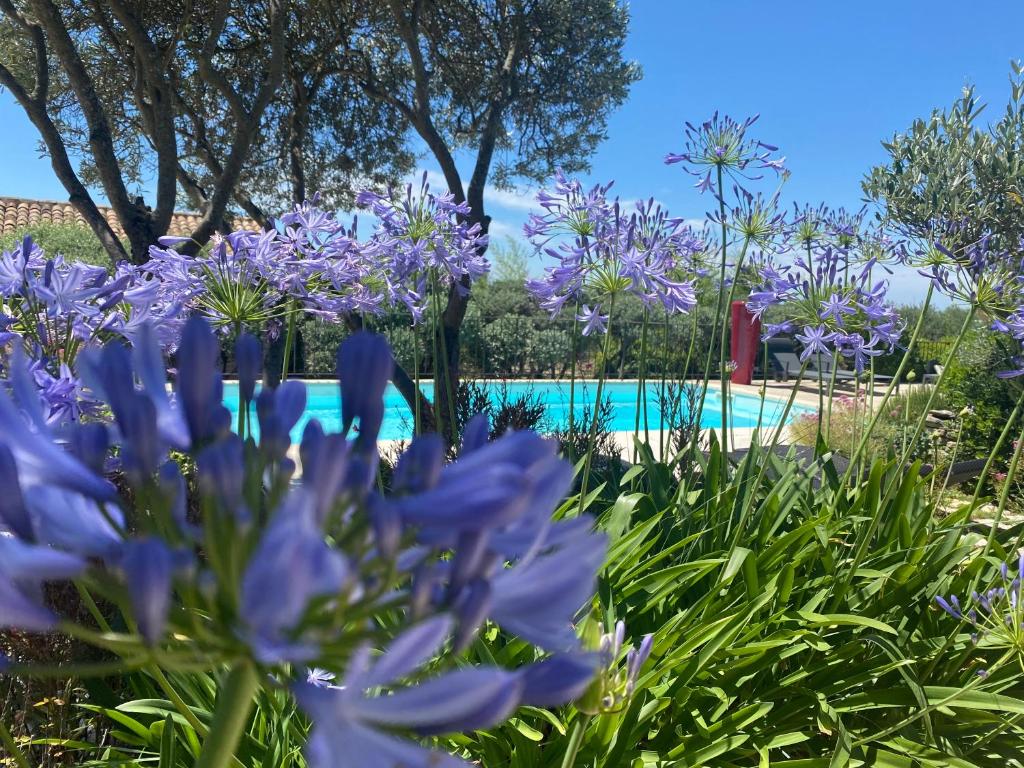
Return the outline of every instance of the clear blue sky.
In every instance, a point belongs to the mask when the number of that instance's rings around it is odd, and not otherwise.
[[[642,65],[645,78],[634,86],[629,100],[610,120],[607,139],[594,158],[592,180],[615,179],[618,193],[627,198],[655,196],[676,214],[690,218],[702,215],[708,203],[692,190],[692,180],[678,168],[661,164],[665,153],[682,148],[682,122],[703,120],[716,109],[739,117],[760,112],[755,135],[779,146],[793,174],[783,194],[786,201],[816,201],[859,207],[859,182],[865,171],[884,157],[879,142],[937,107],[951,104],[965,84],[973,83],[994,118],[1007,101],[1009,60],[1024,57],[1024,3],[1019,0],[781,0],[633,0],[631,32],[626,53]],[[0,194],[50,199],[67,198],[46,160],[38,157],[35,132],[9,94],[0,94],[0,118],[5,146],[0,164]],[[492,194],[488,212],[496,219],[495,233],[517,232],[525,216],[526,197],[506,194]],[[893,286],[898,298],[912,298],[918,283]]]

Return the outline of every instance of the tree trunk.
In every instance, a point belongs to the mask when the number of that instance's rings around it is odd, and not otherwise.
[[[293,96],[292,111],[289,118],[288,133],[289,172],[292,191],[292,200],[295,206],[305,202],[307,194],[304,166],[304,154],[303,149],[306,133],[306,119],[308,107],[308,95],[304,84],[301,79],[301,75],[295,75],[293,79],[292,86]]]

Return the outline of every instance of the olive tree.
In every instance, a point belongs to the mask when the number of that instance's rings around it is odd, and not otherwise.
[[[202,203],[202,219],[193,235],[196,247],[223,225],[234,187],[245,164],[265,110],[282,80],[285,44],[285,0],[246,2],[223,0],[198,6],[187,0],[0,0],[0,84],[13,95],[37,130],[57,176],[74,205],[114,260],[145,261],[150,245],[167,231],[178,197],[179,184]],[[209,185],[203,186],[197,179],[195,158],[189,156],[181,131],[204,129],[208,123],[231,140]],[[124,231],[127,250],[99,211],[89,186],[101,188]],[[240,34],[239,18],[257,12],[263,20],[258,35]],[[147,173],[153,177],[155,201],[153,208],[135,191]]]
[[[368,14],[368,32],[351,37],[346,52],[349,73],[367,95],[396,109],[439,167],[456,201],[469,203],[471,221],[488,230],[487,191],[490,184],[509,186],[520,180],[542,180],[559,167],[570,173],[588,168],[588,159],[604,136],[609,114],[627,98],[629,86],[639,77],[639,68],[622,57],[628,26],[628,5],[620,0],[380,0]],[[459,381],[460,331],[469,298],[468,285],[449,291],[442,318],[447,375],[438,376],[437,406],[444,408],[449,395],[446,383]],[[396,384],[409,401],[416,396],[412,382],[400,376]]]
[[[909,129],[882,143],[889,157],[886,162],[872,169],[862,184],[868,198],[880,204],[885,219],[912,236],[924,239],[942,238],[951,244],[963,246],[990,234],[999,245],[1016,246],[1024,233],[1024,66],[1014,62],[1010,82],[1010,99],[1005,110],[994,123],[984,124],[981,119],[984,107],[977,99],[973,88],[967,88],[949,110],[935,110],[929,118],[915,120]]]

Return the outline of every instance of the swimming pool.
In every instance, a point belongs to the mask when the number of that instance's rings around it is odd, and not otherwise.
[[[292,433],[293,441],[298,441],[307,422],[316,418],[328,433],[340,430],[340,393],[338,383],[331,381],[307,382],[307,403],[305,412]],[[505,383],[510,399],[531,392],[546,405],[546,416],[549,428],[561,426],[568,422],[569,402],[569,381],[510,381]],[[614,381],[605,383],[604,397],[610,401],[612,409],[611,430],[633,432],[635,424],[638,381]],[[382,440],[405,439],[411,437],[413,417],[403,398],[393,386],[389,386],[385,396],[385,416],[380,436]],[[732,394],[730,407],[732,427],[748,428],[757,426],[761,405],[760,397],[744,394]],[[701,421],[703,427],[721,427],[721,394],[712,388],[707,395]],[[661,384],[655,381],[647,383],[647,421],[651,430],[658,430],[660,414],[658,395]],[[596,394],[596,381],[577,382],[574,409],[578,419],[582,418],[585,404],[594,402]],[[785,401],[766,397],[763,412],[762,426],[773,426],[778,423],[785,408]],[[232,424],[237,422],[238,400],[237,382],[224,382],[225,405],[232,411]],[[487,381],[482,383],[494,400],[498,397],[503,382]],[[421,388],[428,398],[432,397],[432,382],[421,382]],[[808,409],[794,405],[789,418]]]

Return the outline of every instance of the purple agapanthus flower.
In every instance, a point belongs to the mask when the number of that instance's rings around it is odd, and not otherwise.
[[[379,227],[363,248],[364,259],[386,277],[386,290],[389,301],[405,305],[417,321],[423,316],[428,293],[433,290],[447,290],[452,287],[464,294],[471,283],[488,272],[489,265],[483,254],[487,245],[487,238],[479,224],[467,224],[472,212],[466,202],[458,202],[450,191],[440,194],[432,192],[424,172],[418,191],[409,183],[403,196],[394,189],[382,194],[366,190],[359,193],[355,202],[378,218]]]
[[[970,632],[972,641],[976,644],[981,643],[990,648],[1005,647],[1021,650],[1021,639],[1024,626],[1021,617],[1021,585],[1024,580],[1024,556],[1020,556],[1015,567],[1001,562],[998,572],[990,583],[990,587],[983,592],[973,591],[968,599],[962,601],[955,593],[948,596],[937,595],[934,600],[944,612],[963,624]]]
[[[802,333],[795,334],[795,338],[802,344],[803,348],[799,359],[803,362],[818,354],[830,355],[831,351],[827,344],[834,339],[834,332],[830,332],[826,327],[820,325],[816,327],[805,326]]]
[[[806,362],[816,355],[839,356],[850,358],[856,371],[860,373],[871,358],[892,350],[901,342],[904,324],[896,311],[887,301],[888,282],[875,279],[874,271],[880,263],[873,257],[851,269],[852,251],[835,248],[830,245],[818,246],[810,242],[791,249],[792,260],[782,264],[771,258],[755,259],[753,267],[762,281],[748,294],[747,307],[758,318],[770,310],[784,314],[784,318],[764,325],[764,339],[802,327],[795,337],[801,345],[801,359]]]
[[[696,305],[694,282],[697,272],[693,265],[693,255],[704,247],[682,220],[672,218],[653,199],[636,203],[632,211],[622,211],[620,201],[606,198],[611,183],[584,191],[582,184],[557,173],[550,190],[541,190],[536,199],[546,213],[532,215],[524,230],[536,248],[556,260],[556,265],[545,269],[542,278],[527,280],[527,289],[553,317],[569,305],[582,305],[577,317],[584,325],[584,335],[606,331],[606,316],[602,314],[602,303],[615,294],[632,293],[649,306],[659,306],[671,313],[687,312]]]
[[[738,180],[754,180],[762,177],[756,171],[766,169],[778,173],[784,172],[784,158],[772,157],[779,148],[747,136],[748,131],[758,119],[757,115],[738,121],[715,112],[711,119],[697,125],[687,122],[685,126],[685,147],[682,153],[671,153],[664,158],[667,164],[682,164],[687,171],[698,178],[697,186],[701,191],[712,190],[721,195],[724,190],[716,190],[712,174],[719,171]]]
[[[591,309],[588,305],[584,304],[581,308],[580,314],[576,315],[577,320],[584,324],[581,332],[585,337],[595,332],[604,333],[607,331],[607,327],[608,315],[601,315],[598,307]]]

